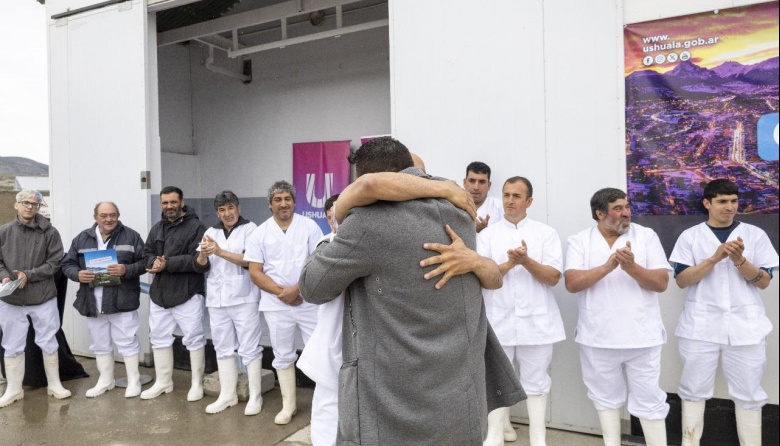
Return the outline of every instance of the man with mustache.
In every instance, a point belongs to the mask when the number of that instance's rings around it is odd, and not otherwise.
[[[741,446],[761,445],[762,408],[769,399],[761,384],[766,364],[766,338],[772,330],[771,321],[766,315],[758,290],[769,286],[773,269],[778,267],[778,255],[766,233],[758,227],[735,220],[739,202],[739,187],[728,179],[715,179],[704,188],[703,203],[708,212],[708,220],[686,230],[679,237],[670,257],[675,267],[675,276],[678,286],[686,289],[685,307],[676,330],[680,355],[683,366],[679,390],[682,403],[683,446],[698,446],[703,432],[705,401],[713,396],[716,370],[720,359],[730,395],[735,404],[738,437]]]
[[[323,235],[317,223],[310,218],[295,213],[295,191],[292,185],[285,181],[276,181],[268,191],[269,207],[273,215],[258,227],[247,239],[244,260],[249,262],[250,277],[261,292],[259,307],[267,323],[274,355],[273,366],[276,370],[284,406],[274,419],[275,424],[288,424],[297,411],[296,396],[296,377],[295,362],[297,358],[294,342],[296,326],[300,330],[304,343],[308,341],[317,324],[317,307],[303,301],[299,291],[298,278],[307,257],[313,252]]]
[[[659,386],[661,349],[666,340],[657,293],[666,290],[671,269],[657,234],[652,230],[631,222],[631,211],[624,191],[607,187],[596,192],[590,200],[592,217],[598,224],[569,237],[566,259],[565,284],[569,292],[578,294],[579,316],[574,340],[579,343],[583,380],[588,389],[588,395],[598,412],[605,446],[621,445],[620,408],[628,401],[628,412],[640,419],[647,444],[651,446],[666,446],[665,418],[669,410],[665,393]]]
[[[206,338],[202,322],[205,290],[204,273],[209,270],[210,264],[206,253],[198,250],[206,230],[192,207],[185,205],[182,191],[179,187],[167,186],[160,191],[160,203],[162,210],[162,219],[152,227],[145,243],[146,271],[154,275],[150,290],[150,340],[152,345],[156,372],[156,380],[153,386],[140,394],[141,399],[151,399],[172,391],[174,329],[178,325],[183,333],[183,343],[190,353],[192,377],[190,389],[187,396],[187,401],[199,401],[203,396],[203,376],[205,365],[205,352]]]

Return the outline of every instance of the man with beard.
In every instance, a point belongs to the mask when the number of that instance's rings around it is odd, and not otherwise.
[[[154,275],[150,290],[150,340],[152,345],[156,372],[156,380],[153,386],[140,394],[141,399],[151,399],[173,390],[173,354],[174,330],[177,324],[183,333],[183,343],[190,353],[192,377],[191,387],[187,396],[187,401],[199,401],[203,396],[203,376],[205,365],[205,347],[206,341],[202,320],[203,316],[205,284],[203,274],[209,270],[210,264],[206,253],[198,250],[206,229],[201,223],[193,208],[185,205],[182,190],[177,187],[169,186],[160,191],[160,202],[162,210],[162,219],[152,227],[145,243],[146,271]]]
[[[640,419],[649,446],[666,446],[665,418],[669,410],[665,392],[659,387],[661,346],[667,341],[657,296],[666,289],[671,269],[657,235],[654,231],[631,222],[631,211],[624,191],[606,187],[596,192],[591,199],[592,217],[598,224],[569,237],[566,259],[565,284],[569,292],[578,293],[579,315],[574,341],[579,342],[583,380],[588,389],[588,395],[598,412],[605,446],[621,445],[620,408],[628,401],[628,412]]]
[[[137,333],[139,325],[138,309],[140,305],[140,276],[145,273],[144,244],[140,234],[121,223],[119,209],[114,202],[99,202],[94,209],[95,224],[81,232],[73,239],[67,256],[63,263],[63,272],[69,279],[81,283],[73,306],[86,318],[91,340],[90,348],[96,356],[97,367],[100,374],[97,384],[85,392],[88,398],[96,397],[114,388],[114,345],[124,358],[127,374],[126,398],[137,397],[141,392],[140,374],[138,369],[140,345]],[[119,278],[119,284],[111,286],[95,286],[96,274],[86,267],[85,253],[104,249],[115,249],[118,263],[107,266],[108,275]]]
[[[285,181],[276,181],[268,191],[269,207],[273,215],[258,227],[247,239],[244,260],[249,262],[250,277],[261,291],[259,309],[263,314],[267,324],[274,355],[273,366],[276,370],[284,406],[274,419],[275,424],[288,424],[297,411],[295,362],[297,358],[294,342],[296,326],[300,329],[304,344],[308,341],[317,324],[317,307],[303,301],[299,291],[298,278],[306,258],[313,252],[323,235],[319,225],[312,219],[295,213],[295,191],[292,185]]]

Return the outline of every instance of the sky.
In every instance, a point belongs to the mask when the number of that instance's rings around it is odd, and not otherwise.
[[[650,69],[662,73],[674,68],[677,63],[665,63],[643,66],[643,57],[682,52],[684,48],[644,53],[643,48],[649,47],[653,43],[644,43],[642,38],[649,36],[668,36],[668,40],[656,42],[660,45],[678,41],[682,46],[687,42],[696,41],[696,45],[688,48],[693,63],[711,69],[727,61],[735,61],[748,66],[778,55],[778,37],[777,2],[768,2],[745,7],[724,9],[714,13],[705,13],[656,21],[632,24],[626,28],[626,34],[629,38],[626,47],[626,76],[637,70]],[[714,44],[708,44],[712,38],[717,38]]]
[[[0,61],[0,156],[23,156],[49,165],[49,117],[48,94],[47,39],[45,7],[34,0],[2,0],[3,6],[0,16],[0,42],[5,42]]]

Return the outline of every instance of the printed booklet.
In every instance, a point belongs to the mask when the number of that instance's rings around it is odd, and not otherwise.
[[[84,253],[84,257],[87,270],[95,273],[96,277],[94,281],[90,283],[90,287],[114,286],[119,285],[121,281],[119,277],[109,275],[107,269],[109,265],[118,263],[115,249],[107,249],[105,250],[88,251]]]

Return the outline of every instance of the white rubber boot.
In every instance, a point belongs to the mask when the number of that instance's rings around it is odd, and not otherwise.
[[[187,396],[187,401],[193,402],[202,399],[204,395],[203,384],[203,378],[205,366],[205,349],[203,348],[198,350],[190,351],[191,372],[192,380],[191,387]]]
[[[153,386],[140,394],[140,398],[144,400],[152,399],[157,397],[164,393],[170,393],[173,389],[172,373],[173,371],[173,351],[172,347],[157,349],[153,349],[153,353],[156,373],[155,382]]]
[[[5,407],[15,402],[24,398],[24,393],[22,384],[25,371],[25,354],[23,353],[14,357],[5,357],[5,362],[7,381],[6,391],[0,399],[0,408]]]
[[[598,414],[602,431],[603,439],[605,446],[621,446],[621,440],[620,409],[608,409],[598,411]]]
[[[244,413],[246,416],[256,415],[261,412],[263,403],[262,392],[262,384],[261,380],[262,372],[262,365],[260,360],[256,360],[249,363],[247,367],[249,398]]]
[[[511,408],[506,408],[509,409],[505,411],[503,434],[504,440],[506,442],[512,442],[516,441],[518,437],[516,432],[511,422],[510,417]]]
[[[529,437],[531,446],[546,446],[546,420],[547,394],[539,395],[528,395],[526,401],[529,420]]]
[[[487,422],[487,434],[485,439],[483,442],[483,446],[504,446],[504,424],[506,415],[509,411],[509,407],[501,407],[503,408],[498,408],[488,413]]]
[[[127,379],[127,387],[125,393],[125,398],[132,398],[140,395],[142,387],[140,380],[139,362],[138,354],[124,357]]]
[[[220,393],[217,400],[213,403],[208,405],[205,410],[208,414],[216,414],[230,407],[235,406],[238,402],[237,392],[236,390],[238,374],[235,355],[228,358],[218,360],[218,373],[220,384]]]
[[[681,446],[699,446],[703,432],[705,408],[705,401],[693,402],[682,400],[682,441]]]
[[[278,369],[277,372],[283,404],[283,408],[276,416],[274,420],[275,424],[284,425],[289,423],[293,415],[297,414],[296,385],[296,370],[294,364],[286,369]]]
[[[43,353],[44,368],[48,383],[47,393],[57,399],[64,399],[71,396],[71,392],[62,386],[59,375],[59,365],[58,352],[56,351],[52,354]]]
[[[757,410],[749,410],[736,406],[736,414],[737,429],[740,446],[761,446],[762,442],[762,413],[761,409]]]
[[[112,354],[107,354],[103,355],[97,355],[96,360],[97,368],[100,375],[96,385],[86,391],[86,397],[91,398],[96,397],[115,387],[114,370],[114,360]]]
[[[655,420],[640,419],[640,423],[643,429],[645,442],[647,446],[667,446],[667,441],[665,419]]]

